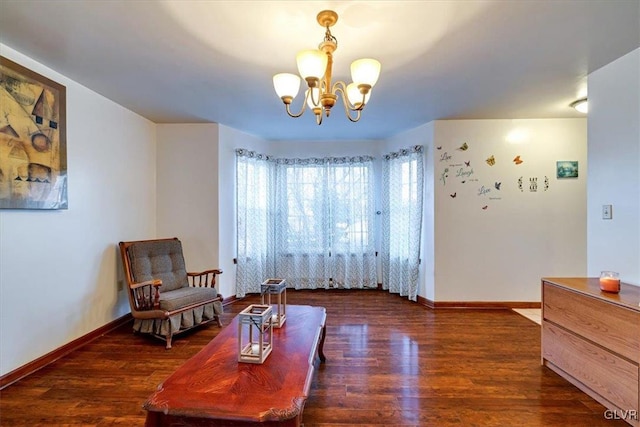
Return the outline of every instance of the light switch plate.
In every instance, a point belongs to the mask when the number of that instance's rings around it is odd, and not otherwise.
[[[612,205],[602,205],[602,218],[606,220],[608,219],[608,220],[612,219]]]

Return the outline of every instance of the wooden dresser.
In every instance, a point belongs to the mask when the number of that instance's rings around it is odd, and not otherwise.
[[[603,417],[610,419],[622,419],[634,426],[640,426],[640,287],[622,283],[620,294],[601,292],[598,278],[542,278],[542,363],[563,377],[606,407]]]

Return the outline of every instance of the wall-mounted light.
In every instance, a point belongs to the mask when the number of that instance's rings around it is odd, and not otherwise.
[[[570,104],[570,108],[571,107],[575,108],[578,112],[585,113],[585,115],[588,111],[588,100],[586,97],[575,101]]]

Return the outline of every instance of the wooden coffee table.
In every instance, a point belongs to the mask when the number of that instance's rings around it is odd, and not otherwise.
[[[238,363],[238,319],[237,315],[214,339],[159,386],[157,390],[143,406],[147,411],[146,426],[167,426],[171,425],[192,426],[300,426],[304,405],[309,394],[316,356],[324,362],[323,346],[325,335],[326,310],[322,307],[288,305],[287,310],[287,322],[281,329],[273,329],[273,351],[263,364]]]

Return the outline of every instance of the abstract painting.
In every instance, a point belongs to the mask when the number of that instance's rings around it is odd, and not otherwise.
[[[68,209],[67,193],[66,122],[66,91],[65,87],[6,58],[0,56],[0,209]]]

